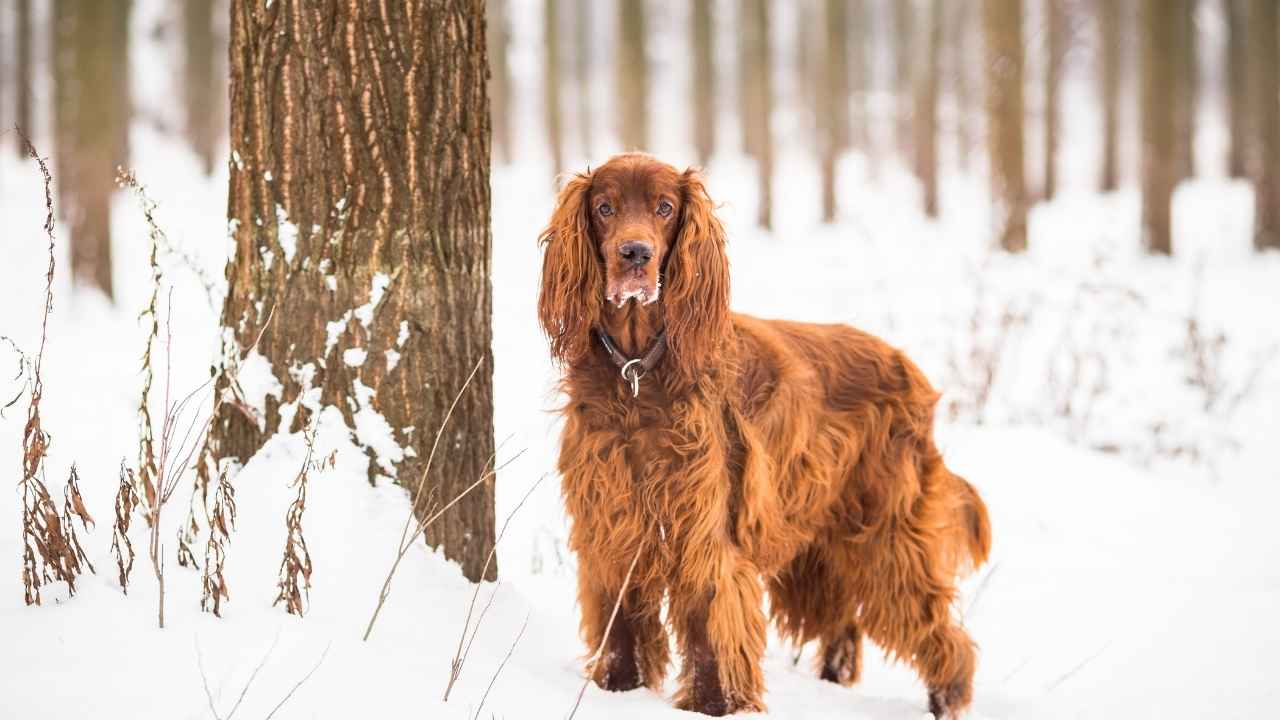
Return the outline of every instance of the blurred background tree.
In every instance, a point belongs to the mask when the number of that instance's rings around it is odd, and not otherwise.
[[[50,51],[52,55],[53,115],[57,151],[54,157],[59,205],[71,239],[71,268],[76,281],[98,289],[108,297],[113,295],[111,208],[117,167],[129,163],[128,130],[133,111],[130,100],[128,34],[131,0],[98,0],[90,3],[77,0],[53,0]]]
[[[829,223],[854,210],[851,186],[909,176],[917,186],[921,214],[943,219],[950,179],[971,178],[991,187],[991,246],[1017,252],[1026,246],[1028,214],[1034,202],[1054,201],[1083,169],[1102,192],[1138,189],[1145,248],[1158,253],[1177,252],[1172,196],[1182,182],[1204,176],[1236,178],[1253,186],[1256,247],[1280,245],[1276,72],[1277,2],[1268,0],[487,0],[486,7],[493,159],[501,165],[545,160],[548,178],[595,163],[620,150],[689,150],[682,160],[704,165],[741,160],[755,177],[757,224],[770,229],[780,212],[774,190],[802,170],[817,179],[819,217]],[[130,0],[11,0],[0,7],[0,123],[22,126],[54,160],[59,200],[77,280],[111,295],[111,200],[115,167],[128,161],[128,127],[135,114],[128,85]],[[169,4],[158,26],[144,29],[175,49],[173,111],[143,113],[138,121],[184,134],[204,174],[226,171],[228,0],[184,0]]]

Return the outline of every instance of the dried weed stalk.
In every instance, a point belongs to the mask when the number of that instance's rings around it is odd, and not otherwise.
[[[131,524],[133,511],[142,503],[137,491],[137,481],[133,471],[121,460],[118,491],[115,500],[115,519],[113,525],[113,540],[111,548],[117,558],[118,578],[122,591],[127,595],[129,579],[135,559],[135,553],[127,534]]]
[[[1027,325],[1030,315],[1029,310],[1019,308],[1012,302],[1005,302],[994,315],[988,311],[988,289],[985,272],[979,272],[976,277],[974,308],[968,323],[968,353],[962,353],[953,346],[947,359],[952,379],[948,386],[956,392],[947,398],[948,416],[953,421],[965,416],[976,424],[983,424],[1009,346],[1016,332]]]
[[[305,508],[308,479],[314,451],[314,428],[306,434],[307,452],[300,470],[293,483],[298,494],[286,513],[286,540],[279,572],[278,593],[273,606],[283,601],[289,614],[303,616],[309,601],[310,580],[312,572],[312,562],[303,532],[302,518]]]
[[[201,609],[220,617],[221,602],[229,599],[229,590],[223,573],[226,554],[226,548],[235,525],[237,511],[234,488],[228,480],[228,472],[224,469],[219,475],[210,517],[209,537],[206,544],[204,574],[203,572]]]
[[[52,284],[55,269],[52,179],[45,160],[39,156],[29,139],[18,130],[28,156],[37,163],[43,177],[46,217],[43,228],[47,237],[49,254],[39,348],[27,374],[26,389],[29,396],[27,419],[23,433],[23,474],[19,486],[22,504],[23,566],[24,601],[29,605],[41,603],[41,586],[54,580],[65,582],[71,595],[75,593],[75,580],[86,568],[94,572],[75,533],[72,517],[79,516],[86,530],[91,520],[80,498],[74,465],[64,495],[64,513],[61,517],[43,481],[45,459],[51,439],[41,423],[40,406],[43,392],[42,366],[53,299]]]
[[[139,183],[134,173],[122,168],[118,170],[116,181],[119,186],[128,188],[134,195],[137,200],[148,228],[151,247],[150,263],[152,268],[154,283],[158,288],[160,273],[157,263],[157,249],[163,250],[165,254],[176,261],[198,278],[205,291],[206,298],[211,309],[216,310],[218,306],[216,284],[195,258],[171,242],[164,231],[155,220],[154,214],[158,206],[147,194],[145,186]],[[154,293],[152,307],[154,312]]]

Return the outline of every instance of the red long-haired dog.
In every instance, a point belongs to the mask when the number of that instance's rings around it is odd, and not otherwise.
[[[931,436],[936,394],[920,370],[900,351],[853,327],[764,320],[729,312],[729,274],[724,232],[697,170],[682,172],[643,154],[625,154],[586,174],[569,178],[540,242],[545,248],[538,312],[554,356],[564,368],[565,422],[558,465],[571,524],[570,545],[578,557],[582,633],[591,652],[602,642],[618,596],[622,602],[599,661],[588,672],[604,689],[660,688],[668,663],[668,637],[660,614],[664,598],[683,659],[676,705],[711,715],[763,709],[761,661],[766,642],[765,589],[770,595],[769,612],[781,635],[799,643],[817,640],[820,677],[847,685],[859,679],[862,635],[916,668],[928,688],[930,709],[939,717],[954,717],[971,702],[975,644],[952,616],[956,574],[985,560],[991,543],[987,510],[972,485],[946,469]]]

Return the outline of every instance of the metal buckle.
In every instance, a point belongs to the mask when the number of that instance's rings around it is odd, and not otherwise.
[[[638,397],[639,381],[644,375],[642,359],[632,359],[627,362],[621,367],[620,372],[622,377],[631,384],[633,394],[633,398]],[[636,369],[629,377],[628,370],[634,365],[640,365],[642,369]]]

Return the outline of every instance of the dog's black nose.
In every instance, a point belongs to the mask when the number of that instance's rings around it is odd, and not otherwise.
[[[630,241],[622,244],[619,249],[619,253],[624,260],[636,267],[642,267],[648,263],[652,258],[653,250],[652,246],[647,243],[639,241]]]

